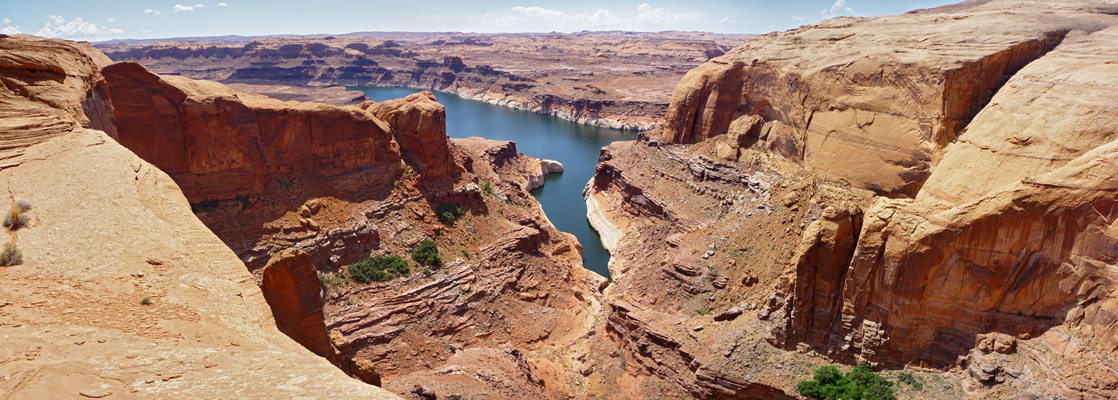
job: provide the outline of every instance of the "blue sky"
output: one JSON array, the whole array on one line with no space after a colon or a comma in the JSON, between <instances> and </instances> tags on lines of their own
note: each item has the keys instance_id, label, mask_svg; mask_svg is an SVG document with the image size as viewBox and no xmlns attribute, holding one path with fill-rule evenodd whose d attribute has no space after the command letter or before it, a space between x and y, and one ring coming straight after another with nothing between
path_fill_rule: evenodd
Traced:
<instances>
[{"instance_id":1,"label":"blue sky","mask_svg":"<svg viewBox=\"0 0 1118 400\"><path fill-rule=\"evenodd\" d=\"M727 33L762 33L787 29L839 15L871 16L903 13L910 9L934 7L958 0L636 0L512 1L504 0L471 1L463 0L365 0L283 1L225 0L132 1L126 0L0 0L0 33L25 33L91 41L127 38L157 38L199 36L340 33L363 31L563 32L616 29L641 31L694 30Z\"/></svg>"}]
</instances>

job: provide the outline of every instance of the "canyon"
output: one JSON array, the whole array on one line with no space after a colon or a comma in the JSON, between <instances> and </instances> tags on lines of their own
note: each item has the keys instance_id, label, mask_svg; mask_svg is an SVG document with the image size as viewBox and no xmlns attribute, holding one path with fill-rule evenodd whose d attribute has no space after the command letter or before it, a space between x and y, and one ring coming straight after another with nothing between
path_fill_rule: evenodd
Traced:
<instances>
[{"instance_id":1,"label":"canyon","mask_svg":"<svg viewBox=\"0 0 1118 400\"><path fill-rule=\"evenodd\" d=\"M89 44L21 35L0 35L0 179L12 203L27 201L26 225L2 232L23 251L22 264L0 267L0 328L7 344L0 347L0 389L10 397L273 397L598 399L629 398L796 399L796 385L821 365L868 365L893 381L899 399L1023 398L1112 399L1118 394L1118 51L1118 4L1113 1L973 0L894 16L834 19L755 37L692 33L462 34L382 33ZM583 244L553 225L531 192L562 167L519 153L516 141L450 137L446 108L427 90L389 101L370 101L343 88L316 85L414 86L595 125L643 131L599 150L594 176L582 191L589 221L609 252L609 280L582 266ZM401 256L411 271L362 283L353 266L375 256ZM436 243L441 262L407 261L427 240ZM903 371L923 387L898 382Z\"/></svg>"},{"instance_id":2,"label":"canyon","mask_svg":"<svg viewBox=\"0 0 1118 400\"><path fill-rule=\"evenodd\" d=\"M1064 2L991 0L875 18L837 18L789 31L763 35L689 72L678 84L661 128L604 149L586 197L594 212L590 219L612 242L609 336L626 350L628 368L619 379L633 379L652 393L665 385L681 389L679 396L773 398L765 386L794 393L792 380L825 363L866 364L889 373L904 369L944 383L918 391L901 385L901 398L1057 398L1112 399L1118 391L1114 264L1118 253L1115 224L1114 114L1118 83L1114 44L1116 3L1103 1Z\"/></svg>"},{"instance_id":3,"label":"canyon","mask_svg":"<svg viewBox=\"0 0 1118 400\"><path fill-rule=\"evenodd\" d=\"M447 92L469 99L550 115L580 123L629 130L651 129L665 114L673 85L689 70L748 41L753 35L734 35L697 32L608 32L492 34L468 33L372 32L339 35L200 38L187 40L125 41L96 45L114 61L138 61L155 72L237 84L238 90L260 93L283 99L349 102L353 96L318 95L299 89L308 85L399 86Z\"/></svg>"}]
</instances>

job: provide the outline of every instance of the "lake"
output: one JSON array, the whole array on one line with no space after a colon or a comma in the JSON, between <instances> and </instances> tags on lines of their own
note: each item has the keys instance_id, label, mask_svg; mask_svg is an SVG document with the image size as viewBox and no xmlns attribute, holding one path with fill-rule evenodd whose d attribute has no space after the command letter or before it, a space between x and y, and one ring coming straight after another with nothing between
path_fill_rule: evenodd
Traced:
<instances>
[{"instance_id":1,"label":"lake","mask_svg":"<svg viewBox=\"0 0 1118 400\"><path fill-rule=\"evenodd\" d=\"M446 107L448 135L452 138L482 137L489 139L514 141L518 151L528 156L556 160L564 165L564 173L545 176L545 186L532 192L549 218L558 229L575 235L584 249L583 261L586 268L608 278L609 254L587 220L585 203L582 196L583 189L593 175L600 149L614 141L636 139L636 132L584 125L553 117L461 98L454 94L435 92L436 99ZM369 99L379 102L403 97L421 91L416 89L371 87L359 86L350 89L363 91Z\"/></svg>"}]
</instances>

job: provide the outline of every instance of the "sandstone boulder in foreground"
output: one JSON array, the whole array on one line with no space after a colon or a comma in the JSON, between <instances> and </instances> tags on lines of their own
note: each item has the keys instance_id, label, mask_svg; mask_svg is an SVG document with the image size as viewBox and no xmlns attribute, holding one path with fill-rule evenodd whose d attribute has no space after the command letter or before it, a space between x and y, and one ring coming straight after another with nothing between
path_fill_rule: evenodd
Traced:
<instances>
[{"instance_id":1,"label":"sandstone boulder in foreground","mask_svg":"<svg viewBox=\"0 0 1118 400\"><path fill-rule=\"evenodd\" d=\"M23 264L0 269L0 333L2 337L0 374L10 378L0 382L0 390L10 398L34 399L84 397L135 398L291 398L295 397L396 398L391 393L355 380L278 331L263 296L236 255L194 216L186 199L172 179L113 140L112 111L98 65L100 56L70 42L21 36L0 36L0 154L0 191L32 204L30 225L15 232L4 231L0 240L16 243L23 252Z\"/></svg>"}]
</instances>

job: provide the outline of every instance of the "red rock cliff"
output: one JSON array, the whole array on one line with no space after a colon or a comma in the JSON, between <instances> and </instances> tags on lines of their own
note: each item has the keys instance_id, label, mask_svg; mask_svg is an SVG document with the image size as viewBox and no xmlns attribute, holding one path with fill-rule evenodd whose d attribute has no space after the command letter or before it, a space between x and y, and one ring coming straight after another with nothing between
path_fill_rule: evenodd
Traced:
<instances>
[{"instance_id":1,"label":"red rock cliff","mask_svg":"<svg viewBox=\"0 0 1118 400\"><path fill-rule=\"evenodd\" d=\"M445 107L437 102L433 93L426 91L414 94L401 99L392 100L381 103L365 102L361 107L381 119L389 123L397 141L400 145L405 157L415 163L420 173L428 179L440 177L450 172L453 166L449 149L449 137L447 136Z\"/></svg>"},{"instance_id":2,"label":"red rock cliff","mask_svg":"<svg viewBox=\"0 0 1118 400\"><path fill-rule=\"evenodd\" d=\"M102 72L108 81L114 107L121 110L115 117L121 143L171 175L193 202L215 199L230 199L262 191L265 185L277 177L298 173L308 173L332 177L345 176L366 184L386 183L401 171L400 152L387 124L363 110L312 103L284 102L261 96L237 93L220 84L172 76L158 76L137 63L126 62L106 66Z\"/></svg>"}]
</instances>

